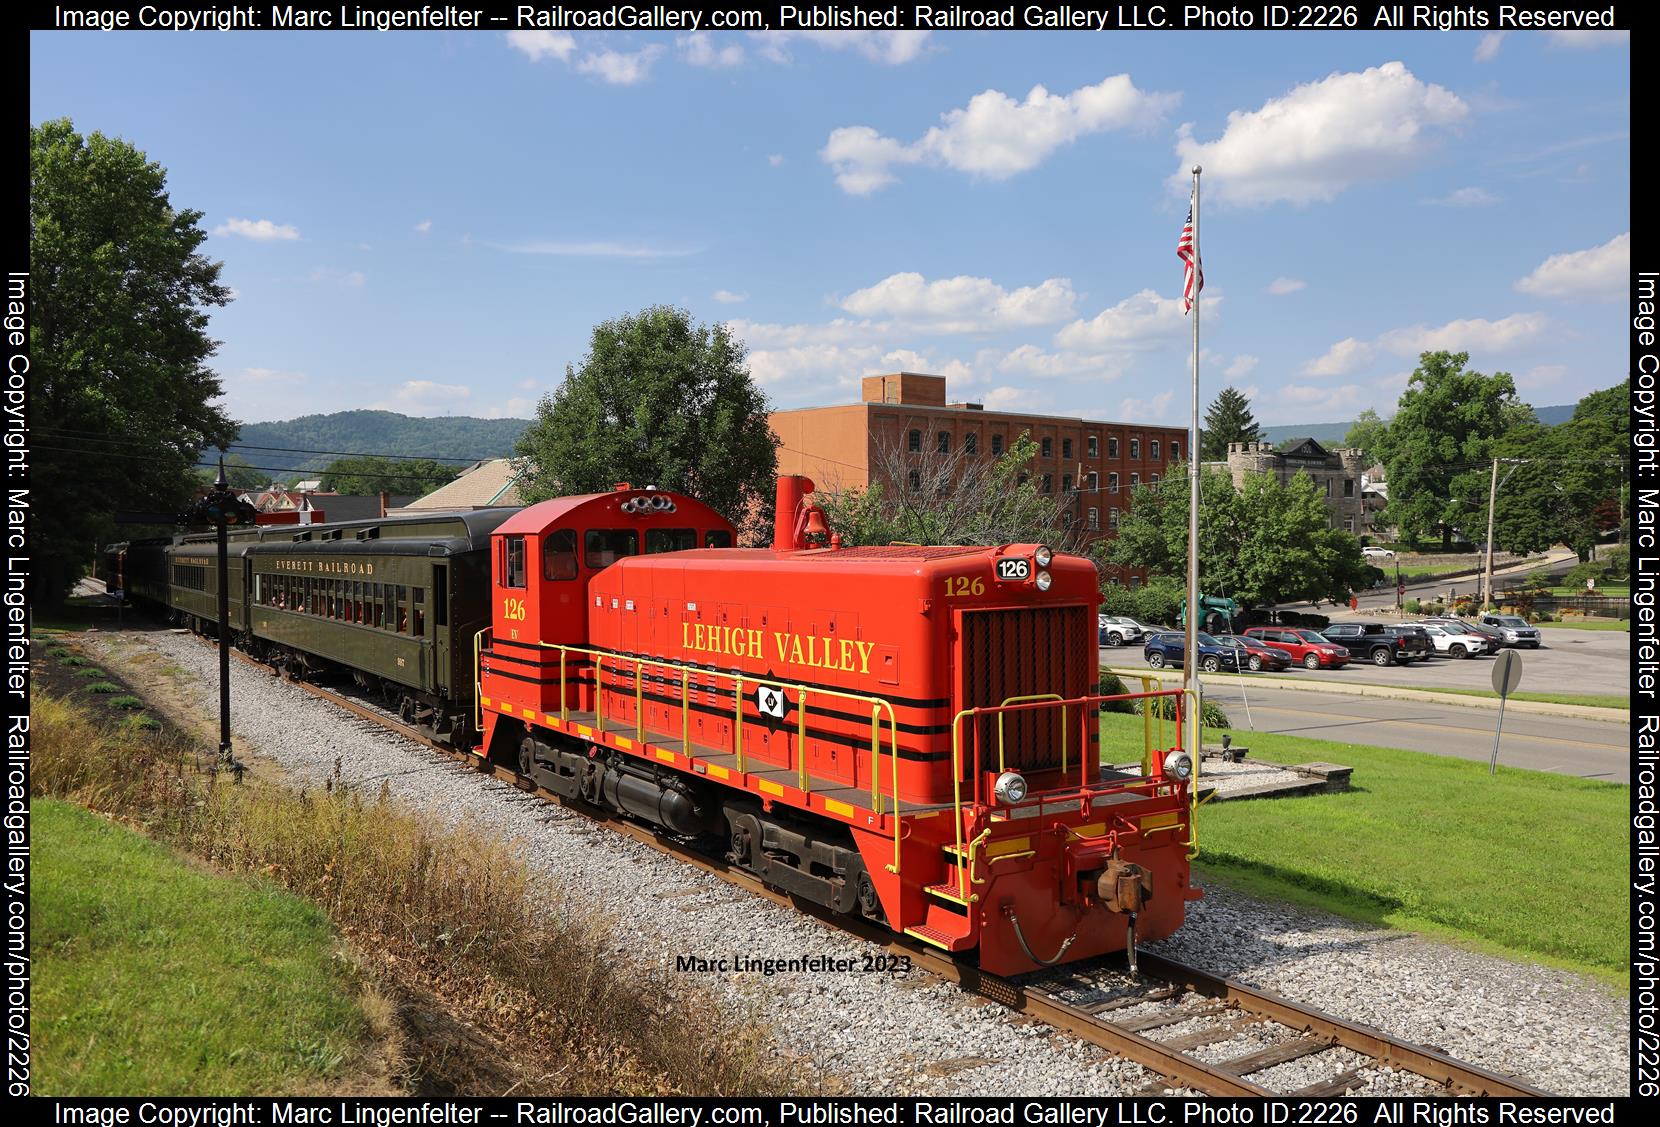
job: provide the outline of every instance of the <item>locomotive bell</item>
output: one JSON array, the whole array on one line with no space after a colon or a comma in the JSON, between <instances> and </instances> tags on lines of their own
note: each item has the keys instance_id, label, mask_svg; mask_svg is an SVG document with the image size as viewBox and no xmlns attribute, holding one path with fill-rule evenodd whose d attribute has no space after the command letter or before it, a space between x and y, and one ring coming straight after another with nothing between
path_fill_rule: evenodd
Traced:
<instances>
[{"instance_id":1,"label":"locomotive bell","mask_svg":"<svg viewBox=\"0 0 1660 1127\"><path fill-rule=\"evenodd\" d=\"M805 531L807 535L828 535L829 531L821 509L816 506L808 508Z\"/></svg>"}]
</instances>

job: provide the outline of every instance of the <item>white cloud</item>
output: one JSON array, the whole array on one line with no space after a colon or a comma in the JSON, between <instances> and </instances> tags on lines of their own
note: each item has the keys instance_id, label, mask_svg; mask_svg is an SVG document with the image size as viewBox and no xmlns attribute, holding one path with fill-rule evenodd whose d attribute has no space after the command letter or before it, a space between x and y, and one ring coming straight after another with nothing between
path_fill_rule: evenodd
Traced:
<instances>
[{"instance_id":1,"label":"white cloud","mask_svg":"<svg viewBox=\"0 0 1660 1127\"><path fill-rule=\"evenodd\" d=\"M587 55L577 61L574 68L580 73L594 75L609 83L619 85L634 85L648 77L652 65L662 52L662 46L652 44L633 52L603 51Z\"/></svg>"},{"instance_id":2,"label":"white cloud","mask_svg":"<svg viewBox=\"0 0 1660 1127\"><path fill-rule=\"evenodd\" d=\"M1242 379L1255 369L1259 362L1259 358L1254 356L1241 354L1235 357L1232 363L1225 368L1224 375L1230 379L1235 380Z\"/></svg>"},{"instance_id":3,"label":"white cloud","mask_svg":"<svg viewBox=\"0 0 1660 1127\"><path fill-rule=\"evenodd\" d=\"M715 301L725 304L735 304L747 301L749 296L747 292L741 293L721 289L716 291L712 296Z\"/></svg>"},{"instance_id":4,"label":"white cloud","mask_svg":"<svg viewBox=\"0 0 1660 1127\"><path fill-rule=\"evenodd\" d=\"M1000 91L989 89L971 98L967 106L941 114L942 122L909 145L864 125L834 129L819 155L834 168L838 184L849 194L866 195L897 180L893 168L910 164L936 165L994 180L1005 179L1037 166L1057 149L1084 136L1109 130L1153 128L1179 99L1175 94L1149 94L1136 88L1128 75L1118 75L1065 95L1053 95L1039 84L1020 103Z\"/></svg>"},{"instance_id":5,"label":"white cloud","mask_svg":"<svg viewBox=\"0 0 1660 1127\"><path fill-rule=\"evenodd\" d=\"M1583 49L1593 49L1608 46L1625 44L1629 42L1630 32L1621 30L1554 30L1548 32L1552 46Z\"/></svg>"},{"instance_id":6,"label":"white cloud","mask_svg":"<svg viewBox=\"0 0 1660 1127\"><path fill-rule=\"evenodd\" d=\"M375 409L388 410L415 415L448 413L472 395L471 390L468 386L444 384L429 380L413 380L402 383L389 399L373 405Z\"/></svg>"},{"instance_id":7,"label":"white cloud","mask_svg":"<svg viewBox=\"0 0 1660 1127\"><path fill-rule=\"evenodd\" d=\"M431 231L432 225L432 220L426 219L416 224L414 230L424 235Z\"/></svg>"},{"instance_id":8,"label":"white cloud","mask_svg":"<svg viewBox=\"0 0 1660 1127\"><path fill-rule=\"evenodd\" d=\"M1495 196L1483 188L1471 186L1457 189L1442 197L1426 199L1425 203L1435 205L1457 207L1471 207L1490 206L1501 202L1499 197Z\"/></svg>"},{"instance_id":9,"label":"white cloud","mask_svg":"<svg viewBox=\"0 0 1660 1127\"><path fill-rule=\"evenodd\" d=\"M987 391L979 400L988 409L994 411L1021 411L1030 412L1035 408L1043 407L1047 402L1047 398L1033 393L1025 388L1010 386L998 386Z\"/></svg>"},{"instance_id":10,"label":"white cloud","mask_svg":"<svg viewBox=\"0 0 1660 1127\"><path fill-rule=\"evenodd\" d=\"M1324 355L1304 365L1303 374L1316 377L1344 375L1368 361L1373 353L1373 346L1352 337L1335 343Z\"/></svg>"},{"instance_id":11,"label":"white cloud","mask_svg":"<svg viewBox=\"0 0 1660 1127\"><path fill-rule=\"evenodd\" d=\"M791 61L788 49L791 42L808 42L829 50L851 50L869 60L890 65L899 65L913 61L924 52L931 32L924 30L856 30L794 31L773 31L752 33L752 39L763 56L774 62L787 63Z\"/></svg>"},{"instance_id":12,"label":"white cloud","mask_svg":"<svg viewBox=\"0 0 1660 1127\"><path fill-rule=\"evenodd\" d=\"M309 273L309 280L315 283L330 284L345 288L362 288L366 283L366 275L360 271L348 271L340 268L326 267L316 267Z\"/></svg>"},{"instance_id":13,"label":"white cloud","mask_svg":"<svg viewBox=\"0 0 1660 1127\"><path fill-rule=\"evenodd\" d=\"M1516 376L1515 381L1518 387L1524 389L1537 389L1558 383L1568 372L1567 366L1556 364L1535 366Z\"/></svg>"},{"instance_id":14,"label":"white cloud","mask_svg":"<svg viewBox=\"0 0 1660 1127\"><path fill-rule=\"evenodd\" d=\"M756 323L739 318L726 322L729 332L752 348L773 349L786 349L804 346L845 345L867 341L882 335L889 327L840 319L820 324L790 324Z\"/></svg>"},{"instance_id":15,"label":"white cloud","mask_svg":"<svg viewBox=\"0 0 1660 1127\"><path fill-rule=\"evenodd\" d=\"M1474 61L1481 62L1489 61L1498 56L1506 32L1496 31L1483 34L1480 38L1474 54Z\"/></svg>"},{"instance_id":16,"label":"white cloud","mask_svg":"<svg viewBox=\"0 0 1660 1127\"><path fill-rule=\"evenodd\" d=\"M1289 277L1279 277L1268 286L1268 293L1277 296L1287 295L1304 289L1307 283L1303 280Z\"/></svg>"},{"instance_id":17,"label":"white cloud","mask_svg":"<svg viewBox=\"0 0 1660 1127\"><path fill-rule=\"evenodd\" d=\"M1144 289L1100 313L1092 319L1076 321L1060 330L1055 339L1062 348L1078 350L1094 348L1132 348L1141 347L1180 335L1187 323L1182 312L1180 297L1166 299L1151 289ZM1218 299L1212 298L1206 302L1206 309L1214 309Z\"/></svg>"},{"instance_id":18,"label":"white cloud","mask_svg":"<svg viewBox=\"0 0 1660 1127\"><path fill-rule=\"evenodd\" d=\"M517 387L521 390L534 390L538 385L538 381L534 378L527 378L518 382Z\"/></svg>"},{"instance_id":19,"label":"white cloud","mask_svg":"<svg viewBox=\"0 0 1660 1127\"><path fill-rule=\"evenodd\" d=\"M1108 381L1118 378L1122 374L1124 363L1122 358L1096 354L1061 351L1057 352L1046 352L1037 346L1028 344L1012 349L997 361L999 371L1011 374L1022 374L1040 378L1072 377L1084 375Z\"/></svg>"},{"instance_id":20,"label":"white cloud","mask_svg":"<svg viewBox=\"0 0 1660 1127\"><path fill-rule=\"evenodd\" d=\"M695 248L674 248L603 241L578 242L574 243L535 241L508 245L498 245L498 249L516 253L555 256L629 258L645 259L689 256L701 252Z\"/></svg>"},{"instance_id":21,"label":"white cloud","mask_svg":"<svg viewBox=\"0 0 1660 1127\"><path fill-rule=\"evenodd\" d=\"M1371 403L1361 385L1349 384L1338 387L1290 384L1279 389L1276 398L1283 405L1296 407L1305 412L1318 412L1330 415L1353 414Z\"/></svg>"},{"instance_id":22,"label":"white cloud","mask_svg":"<svg viewBox=\"0 0 1660 1127\"><path fill-rule=\"evenodd\" d=\"M1120 402L1118 418L1140 423L1153 423L1167 420L1170 406L1174 396L1174 391L1165 391L1146 399L1126 398Z\"/></svg>"},{"instance_id":23,"label":"white cloud","mask_svg":"<svg viewBox=\"0 0 1660 1127\"><path fill-rule=\"evenodd\" d=\"M234 235L257 241L294 241L300 238L298 230L293 225L279 225L267 219L253 220L237 218L229 218L210 232L214 235Z\"/></svg>"},{"instance_id":24,"label":"white cloud","mask_svg":"<svg viewBox=\"0 0 1660 1127\"><path fill-rule=\"evenodd\" d=\"M258 367L241 369L236 378L242 382L268 385L283 384L293 385L306 382L308 377L305 373Z\"/></svg>"},{"instance_id":25,"label":"white cloud","mask_svg":"<svg viewBox=\"0 0 1660 1127\"><path fill-rule=\"evenodd\" d=\"M1609 300L1620 298L1628 292L1630 267L1630 236L1628 232L1616 236L1603 245L1585 250L1553 255L1526 277L1515 283L1516 290L1540 296L1562 298L1585 298Z\"/></svg>"},{"instance_id":26,"label":"white cloud","mask_svg":"<svg viewBox=\"0 0 1660 1127\"><path fill-rule=\"evenodd\" d=\"M507 40L510 46L522 52L533 61L539 61L544 58L554 58L566 62L576 49L576 39L569 33L544 30L519 30L507 32Z\"/></svg>"},{"instance_id":27,"label":"white cloud","mask_svg":"<svg viewBox=\"0 0 1660 1127\"><path fill-rule=\"evenodd\" d=\"M1052 323L1074 316L1077 297L1068 278L1051 278L1037 285L1008 291L989 279L963 276L929 282L917 272L904 272L889 276L872 286L854 292L840 303L847 312L865 318L889 318L919 331L960 333L994 331Z\"/></svg>"},{"instance_id":28,"label":"white cloud","mask_svg":"<svg viewBox=\"0 0 1660 1127\"><path fill-rule=\"evenodd\" d=\"M677 39L682 56L689 65L713 68L726 68L740 65L746 57L742 45L724 37L719 40L709 32L695 32Z\"/></svg>"},{"instance_id":29,"label":"white cloud","mask_svg":"<svg viewBox=\"0 0 1660 1127\"><path fill-rule=\"evenodd\" d=\"M1424 351L1463 351L1475 353L1501 352L1537 337L1547 326L1542 314L1517 314L1495 321L1477 318L1452 321L1437 327L1414 326L1390 331L1377 339L1380 346L1399 355L1414 356Z\"/></svg>"},{"instance_id":30,"label":"white cloud","mask_svg":"<svg viewBox=\"0 0 1660 1127\"><path fill-rule=\"evenodd\" d=\"M1233 111L1221 138L1209 143L1195 141L1191 125L1182 125L1176 146L1182 162L1169 181L1172 191L1187 191L1192 165L1204 165L1215 199L1242 205L1262 205L1282 201L1300 204L1329 201L1354 184L1398 175L1434 147L1437 131L1459 124L1469 113L1467 105L1444 87L1421 82L1397 61L1356 73L1335 73L1320 81L1305 84L1253 111Z\"/></svg>"},{"instance_id":31,"label":"white cloud","mask_svg":"<svg viewBox=\"0 0 1660 1127\"><path fill-rule=\"evenodd\" d=\"M768 162L771 167L779 167L786 163L786 159L784 155L780 154L772 154L768 156Z\"/></svg>"},{"instance_id":32,"label":"white cloud","mask_svg":"<svg viewBox=\"0 0 1660 1127\"><path fill-rule=\"evenodd\" d=\"M481 412L480 417L487 418L524 418L534 416L536 405L535 400L523 397L510 397L504 405L491 407Z\"/></svg>"}]
</instances>

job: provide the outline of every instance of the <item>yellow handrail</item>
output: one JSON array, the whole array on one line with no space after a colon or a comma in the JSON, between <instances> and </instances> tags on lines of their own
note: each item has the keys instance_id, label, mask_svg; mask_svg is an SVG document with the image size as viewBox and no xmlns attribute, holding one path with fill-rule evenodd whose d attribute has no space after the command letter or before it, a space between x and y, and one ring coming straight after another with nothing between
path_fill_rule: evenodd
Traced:
<instances>
[{"instance_id":1,"label":"yellow handrail","mask_svg":"<svg viewBox=\"0 0 1660 1127\"><path fill-rule=\"evenodd\" d=\"M1019 703L1027 703L1044 700L1065 701L1060 694L1049 693L1010 697L1002 701L1000 708ZM999 773L1005 771L1005 747L1003 721L1003 712L998 714L998 729ZM1061 746L1062 756L1061 770L1065 771L1066 753L1066 711L1063 703L1062 714L1062 742Z\"/></svg>"},{"instance_id":2,"label":"yellow handrail","mask_svg":"<svg viewBox=\"0 0 1660 1127\"><path fill-rule=\"evenodd\" d=\"M482 641L483 635L491 631L492 627L486 626L475 633L473 641L474 663L475 732L482 733L483 727L482 715L483 711L481 689L481 663Z\"/></svg>"},{"instance_id":3,"label":"yellow handrail","mask_svg":"<svg viewBox=\"0 0 1660 1127\"><path fill-rule=\"evenodd\" d=\"M797 709L798 717L797 751L799 784L803 793L810 793L806 751L807 747L806 719L808 707L807 701L808 695L806 690L802 689L799 693Z\"/></svg>"}]
</instances>

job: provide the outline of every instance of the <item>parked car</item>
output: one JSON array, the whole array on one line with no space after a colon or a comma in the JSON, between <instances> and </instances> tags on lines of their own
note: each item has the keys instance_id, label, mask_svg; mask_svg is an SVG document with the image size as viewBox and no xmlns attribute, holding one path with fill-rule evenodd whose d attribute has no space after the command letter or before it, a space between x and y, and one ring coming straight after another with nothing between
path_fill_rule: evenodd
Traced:
<instances>
[{"instance_id":1,"label":"parked car","mask_svg":"<svg viewBox=\"0 0 1660 1127\"><path fill-rule=\"evenodd\" d=\"M1425 631L1415 627L1393 626L1375 623L1341 623L1328 626L1322 633L1330 642L1344 647L1353 661L1367 660L1380 667L1398 664L1404 665L1420 659L1427 659L1434 650Z\"/></svg>"},{"instance_id":2,"label":"parked car","mask_svg":"<svg viewBox=\"0 0 1660 1127\"><path fill-rule=\"evenodd\" d=\"M1220 645L1241 651L1236 660L1252 671L1281 671L1291 668L1293 661L1291 655L1284 650L1270 646L1258 639L1241 635L1228 634L1215 636Z\"/></svg>"},{"instance_id":3,"label":"parked car","mask_svg":"<svg viewBox=\"0 0 1660 1127\"><path fill-rule=\"evenodd\" d=\"M1459 632L1483 644L1486 653L1494 654L1502 647L1502 635L1494 629L1451 616L1436 616L1426 620L1455 632Z\"/></svg>"},{"instance_id":4,"label":"parked car","mask_svg":"<svg viewBox=\"0 0 1660 1127\"><path fill-rule=\"evenodd\" d=\"M1150 634L1144 645L1144 657L1150 667L1156 668L1184 664L1185 633L1171 631ZM1239 651L1223 646L1208 633L1200 632L1195 636L1199 653L1199 668L1208 672L1222 670L1239 671Z\"/></svg>"},{"instance_id":5,"label":"parked car","mask_svg":"<svg viewBox=\"0 0 1660 1127\"><path fill-rule=\"evenodd\" d=\"M1101 614L1098 618L1098 645L1103 646L1119 646L1140 640L1146 632L1145 628L1135 620L1131 618Z\"/></svg>"},{"instance_id":6,"label":"parked car","mask_svg":"<svg viewBox=\"0 0 1660 1127\"><path fill-rule=\"evenodd\" d=\"M1375 559L1394 558L1397 554L1392 550L1376 546L1364 546L1362 549L1363 557L1370 559Z\"/></svg>"},{"instance_id":7,"label":"parked car","mask_svg":"<svg viewBox=\"0 0 1660 1127\"><path fill-rule=\"evenodd\" d=\"M1538 629L1529 625L1524 619L1517 615L1485 614L1480 617L1481 624L1492 628L1499 632L1502 644L1514 647L1526 646L1537 649L1541 643L1541 635Z\"/></svg>"},{"instance_id":8,"label":"parked car","mask_svg":"<svg viewBox=\"0 0 1660 1127\"><path fill-rule=\"evenodd\" d=\"M1269 626L1259 626L1246 629L1243 635L1285 652L1296 662L1311 670L1322 668L1340 668L1350 662L1350 656L1346 648L1334 644L1320 634L1310 629Z\"/></svg>"},{"instance_id":9,"label":"parked car","mask_svg":"<svg viewBox=\"0 0 1660 1127\"><path fill-rule=\"evenodd\" d=\"M1415 623L1426 631L1437 653L1460 659L1493 652L1493 645L1490 639L1459 624L1434 621Z\"/></svg>"}]
</instances>

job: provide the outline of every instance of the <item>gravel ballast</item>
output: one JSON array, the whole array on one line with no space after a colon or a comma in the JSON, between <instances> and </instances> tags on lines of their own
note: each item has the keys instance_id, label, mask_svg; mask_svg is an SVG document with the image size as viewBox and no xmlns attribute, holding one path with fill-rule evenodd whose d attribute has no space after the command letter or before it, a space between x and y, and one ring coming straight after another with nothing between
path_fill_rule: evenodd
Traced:
<instances>
[{"instance_id":1,"label":"gravel ballast","mask_svg":"<svg viewBox=\"0 0 1660 1127\"><path fill-rule=\"evenodd\" d=\"M618 953L659 967L688 985L714 990L772 1025L789 1050L861 1094L1128 1095L1144 1089L1156 1078L1137 1064L1103 1057L1104 1050L969 996L922 973L675 971L677 955L712 960L784 960L824 954L862 964L869 946L452 761L330 705L258 668L233 661L233 731L248 753L273 761L295 782L320 784L337 769L349 784L378 789L443 818L489 828L511 842L572 911L602 923ZM1628 1091L1628 1016L1608 993L1572 973L1514 963L1395 932L1213 890L1189 907L1185 928L1151 950L1377 1027L1562 1094L1619 1094ZM181 703L211 728L217 705L217 652L182 632L134 631L84 635L101 659L119 666L150 650L170 666ZM1244 1035L1195 1054L1222 1060L1274 1041L1272 1033ZM1307 1059L1278 1067L1309 1082L1341 1070ZM1424 1091L1421 1080L1387 1073L1375 1091Z\"/></svg>"}]
</instances>

